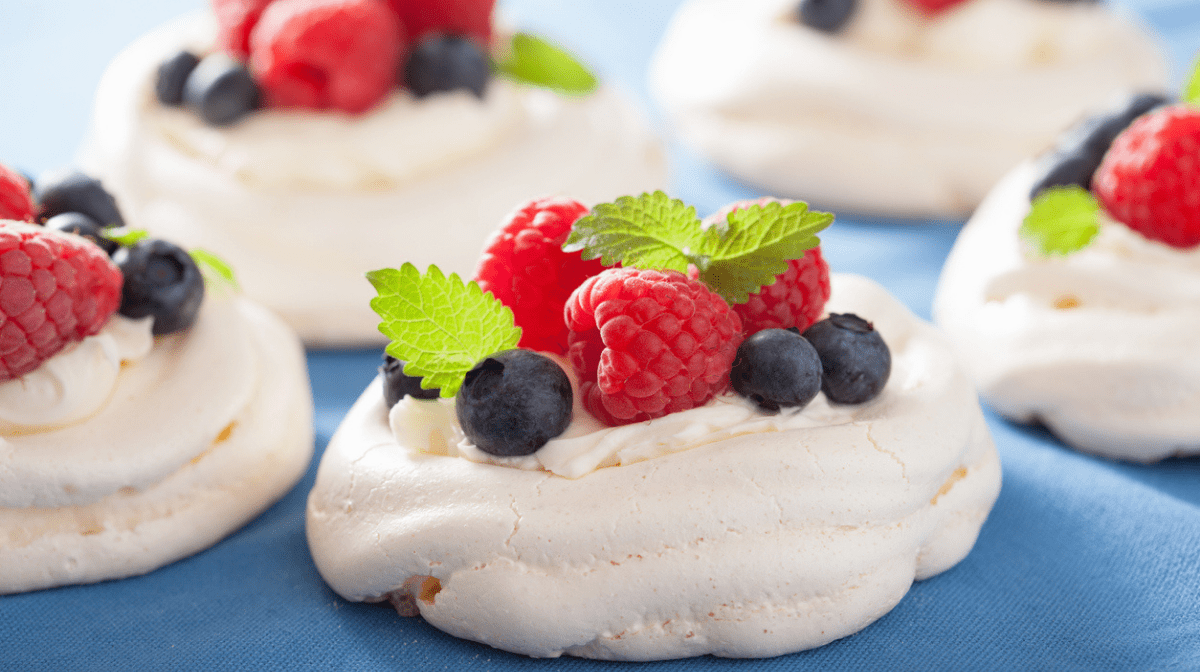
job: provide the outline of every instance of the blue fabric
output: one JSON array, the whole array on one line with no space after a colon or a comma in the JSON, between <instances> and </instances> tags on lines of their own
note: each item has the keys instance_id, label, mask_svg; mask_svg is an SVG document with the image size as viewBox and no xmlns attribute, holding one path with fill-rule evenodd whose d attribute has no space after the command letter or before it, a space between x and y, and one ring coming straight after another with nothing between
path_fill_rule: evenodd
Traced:
<instances>
[{"instance_id":1,"label":"blue fabric","mask_svg":"<svg viewBox=\"0 0 1200 672\"><path fill-rule=\"evenodd\" d=\"M707 658L640 665L647 670L1200 670L1200 459L1171 460L1152 466L1122 464L1073 453L1043 431L988 417L1003 461L1004 487L972 553L960 565L938 577L916 584L896 609L862 632L819 649L767 660L735 661ZM607 670L621 666L575 659L531 660L446 636L418 619L404 619L387 607L345 603L323 585L309 557L303 533L303 507L316 464L296 489L252 524L206 551L140 578L0 597L0 670L228 669L249 670ZM84 129L88 99L104 62L130 38L199 1L4 0L0 8L7 41L0 46L0 158L34 171L66 162ZM676 0L513 0L505 5L517 23L570 44L606 75L645 99L643 68ZM835 269L873 276L926 317L939 268L960 225L888 222L846 216L824 236L826 255ZM377 352L313 352L308 359L317 405L317 457L347 409L375 372ZM1131 0L1128 6L1152 22L1168 41L1178 78L1200 43L1200 5L1194 0ZM728 180L686 151L675 149L676 193L707 213L728 201L757 194Z\"/></svg>"}]
</instances>

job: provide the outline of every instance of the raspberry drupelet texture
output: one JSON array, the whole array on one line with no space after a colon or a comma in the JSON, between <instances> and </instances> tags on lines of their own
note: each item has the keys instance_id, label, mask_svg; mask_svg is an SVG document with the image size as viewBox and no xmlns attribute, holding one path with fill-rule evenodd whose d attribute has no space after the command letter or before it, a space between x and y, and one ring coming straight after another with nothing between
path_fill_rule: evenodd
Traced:
<instances>
[{"instance_id":1,"label":"raspberry drupelet texture","mask_svg":"<svg viewBox=\"0 0 1200 672\"><path fill-rule=\"evenodd\" d=\"M1139 118L1113 141L1093 179L1093 191L1109 215L1148 238L1179 248L1190 248L1200 244L1200 109L1186 104L1156 109Z\"/></svg>"},{"instance_id":2,"label":"raspberry drupelet texture","mask_svg":"<svg viewBox=\"0 0 1200 672\"><path fill-rule=\"evenodd\" d=\"M331 108L353 113L363 112L382 100L396 85L404 43L403 29L392 12L379 0L277 0L265 9L251 36L251 69L266 98L267 105L273 107Z\"/></svg>"},{"instance_id":3,"label":"raspberry drupelet texture","mask_svg":"<svg viewBox=\"0 0 1200 672\"><path fill-rule=\"evenodd\" d=\"M33 370L68 344L97 333L117 309L121 299L122 275L116 266L100 248L84 238L18 222L0 221L0 382L17 378Z\"/></svg>"},{"instance_id":4,"label":"raspberry drupelet texture","mask_svg":"<svg viewBox=\"0 0 1200 672\"><path fill-rule=\"evenodd\" d=\"M582 261L581 252L567 253L561 249L573 223L588 212L588 208L575 200L559 197L535 199L517 208L489 239L477 267L475 280L483 291L490 292L513 311L516 325L522 329L520 348L566 354L568 345L568 330L563 318L564 307L573 290L588 278L601 272L604 268L599 260Z\"/></svg>"},{"instance_id":5,"label":"raspberry drupelet texture","mask_svg":"<svg viewBox=\"0 0 1200 672\"><path fill-rule=\"evenodd\" d=\"M565 312L569 335L569 358L580 380L580 391L586 409L608 425L629 424L700 406L728 387L730 367L742 338L741 320L721 297L711 291L702 283L677 272L612 267L584 282L569 298Z\"/></svg>"},{"instance_id":6,"label":"raspberry drupelet texture","mask_svg":"<svg viewBox=\"0 0 1200 672\"><path fill-rule=\"evenodd\" d=\"M809 249L802 258L788 261L788 269L777 277L775 282L750 295L745 303L733 305L733 309L742 320L745 334L749 336L765 329L785 329L794 327L802 331L820 319L831 292L829 267L823 258L819 247Z\"/></svg>"},{"instance_id":7,"label":"raspberry drupelet texture","mask_svg":"<svg viewBox=\"0 0 1200 672\"><path fill-rule=\"evenodd\" d=\"M37 211L37 207L33 200L29 183L21 174L3 165L0 165L0 219L23 221L32 221Z\"/></svg>"}]
</instances>

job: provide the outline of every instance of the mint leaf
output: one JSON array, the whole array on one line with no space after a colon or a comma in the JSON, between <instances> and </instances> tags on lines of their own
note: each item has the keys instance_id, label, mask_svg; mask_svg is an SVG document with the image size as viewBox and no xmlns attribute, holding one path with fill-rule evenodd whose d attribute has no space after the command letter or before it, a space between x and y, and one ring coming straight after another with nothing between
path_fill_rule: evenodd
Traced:
<instances>
[{"instance_id":1,"label":"mint leaf","mask_svg":"<svg viewBox=\"0 0 1200 672\"><path fill-rule=\"evenodd\" d=\"M1055 187L1042 191L1033 201L1031 210L1024 220L1019 231L1019 236L1041 256L1066 255L1086 247L1099 232L1099 204L1091 193L1077 185Z\"/></svg>"},{"instance_id":2,"label":"mint leaf","mask_svg":"<svg viewBox=\"0 0 1200 672\"><path fill-rule=\"evenodd\" d=\"M555 90L570 95L585 95L595 90L598 83L596 78L586 67L565 51L531 34L518 33L513 36L510 49L503 59L495 64L499 72L517 81Z\"/></svg>"},{"instance_id":3,"label":"mint leaf","mask_svg":"<svg viewBox=\"0 0 1200 672\"><path fill-rule=\"evenodd\" d=\"M195 261L206 281L212 282L219 281L224 283L236 290L241 290L232 268L223 260L212 252L197 248L189 251L190 256Z\"/></svg>"},{"instance_id":4,"label":"mint leaf","mask_svg":"<svg viewBox=\"0 0 1200 672\"><path fill-rule=\"evenodd\" d=\"M382 319L379 330L392 341L386 348L387 353L405 362L404 373L411 376L421 376L424 389L441 388L441 397L454 397L461 386L466 373L480 360L499 351L516 348L522 332L515 324L512 310L491 295L483 293L475 282L465 284L455 273L447 277L435 266L430 266L423 276L412 263L406 263L399 269L385 269L369 272L365 275L379 293L369 304Z\"/></svg>"},{"instance_id":5,"label":"mint leaf","mask_svg":"<svg viewBox=\"0 0 1200 672\"><path fill-rule=\"evenodd\" d=\"M590 213L575 222L563 248L567 252L581 251L584 259L600 258L605 267L619 263L645 269L674 270L686 273L689 263L695 263L692 252L704 246L705 236L694 208L668 196L661 190L636 197L624 196L611 203L598 204Z\"/></svg>"},{"instance_id":6,"label":"mint leaf","mask_svg":"<svg viewBox=\"0 0 1200 672\"><path fill-rule=\"evenodd\" d=\"M1181 92L1181 101L1185 103L1196 105L1200 105L1200 56L1198 56L1192 65L1189 76L1185 82Z\"/></svg>"},{"instance_id":7,"label":"mint leaf","mask_svg":"<svg viewBox=\"0 0 1200 672\"><path fill-rule=\"evenodd\" d=\"M745 302L749 295L774 282L777 275L786 270L788 260L800 258L806 250L819 245L816 233L830 225L835 217L829 213L810 211L806 203L756 205L731 212L726 218L706 228L696 216L695 209L659 191L637 197L621 197L614 203L596 205L592 212L575 223L563 249L568 252L580 251L584 259L600 258L605 266L617 264L645 269L674 270L686 273L689 265L695 265L706 285L732 304Z\"/></svg>"},{"instance_id":8,"label":"mint leaf","mask_svg":"<svg viewBox=\"0 0 1200 672\"><path fill-rule=\"evenodd\" d=\"M131 229L127 227L108 228L104 232L105 237L123 247L132 247L142 240L149 237L148 231L141 229Z\"/></svg>"},{"instance_id":9,"label":"mint leaf","mask_svg":"<svg viewBox=\"0 0 1200 672\"><path fill-rule=\"evenodd\" d=\"M815 234L829 226L835 218L831 213L810 211L806 202L796 202L785 205L772 201L764 206L757 205L733 211L728 215L723 232L712 245L705 247L704 251L711 260L706 268L701 266L700 280L732 304L745 302L749 295L774 282L776 277L787 269L787 260L801 258L808 249L818 246L820 242Z\"/></svg>"}]
</instances>

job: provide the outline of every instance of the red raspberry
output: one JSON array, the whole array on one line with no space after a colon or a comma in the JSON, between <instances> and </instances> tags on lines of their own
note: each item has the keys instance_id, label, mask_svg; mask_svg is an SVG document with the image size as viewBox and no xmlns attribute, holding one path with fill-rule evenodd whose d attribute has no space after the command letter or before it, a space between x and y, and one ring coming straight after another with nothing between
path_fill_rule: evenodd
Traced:
<instances>
[{"instance_id":1,"label":"red raspberry","mask_svg":"<svg viewBox=\"0 0 1200 672\"><path fill-rule=\"evenodd\" d=\"M775 282L750 295L747 301L732 307L742 320L746 336L771 328L788 328L795 327L803 331L820 319L831 292L829 269L818 247L807 250L802 258L788 261L788 269L777 276Z\"/></svg>"},{"instance_id":2,"label":"red raspberry","mask_svg":"<svg viewBox=\"0 0 1200 672\"><path fill-rule=\"evenodd\" d=\"M19 173L3 165L0 165L0 220L16 220L33 222L38 207L33 202L28 181Z\"/></svg>"},{"instance_id":3,"label":"red raspberry","mask_svg":"<svg viewBox=\"0 0 1200 672\"><path fill-rule=\"evenodd\" d=\"M561 250L574 222L589 212L587 207L572 199L553 197L531 200L510 214L505 224L489 237L475 274L475 280L484 291L488 291L513 310L516 324L522 328L521 348L566 354L568 346L568 331L563 318L564 307L572 291L588 278L601 272L604 268L598 259L583 261L580 252L567 254Z\"/></svg>"},{"instance_id":4,"label":"red raspberry","mask_svg":"<svg viewBox=\"0 0 1200 672\"><path fill-rule=\"evenodd\" d=\"M482 45L487 45L491 36L491 16L495 0L387 0L387 3L399 18L411 40L414 44L427 34L433 32L452 35L466 35L478 40Z\"/></svg>"},{"instance_id":5,"label":"red raspberry","mask_svg":"<svg viewBox=\"0 0 1200 672\"><path fill-rule=\"evenodd\" d=\"M569 298L565 311L569 334L569 356L580 381L580 392L586 409L606 424L618 425L647 420L700 406L727 387L730 367L742 338L740 319L724 300L700 282L673 271L660 271L631 268L610 268L584 282Z\"/></svg>"},{"instance_id":6,"label":"red raspberry","mask_svg":"<svg viewBox=\"0 0 1200 672\"><path fill-rule=\"evenodd\" d=\"M1157 109L1140 117L1114 140L1093 178L1092 189L1109 215L1148 238L1179 248L1190 248L1200 244L1200 109L1191 106L1177 105Z\"/></svg>"},{"instance_id":7,"label":"red raspberry","mask_svg":"<svg viewBox=\"0 0 1200 672\"><path fill-rule=\"evenodd\" d=\"M251 36L250 68L264 93L268 107L333 108L359 114L377 104L396 86L401 54L403 50L403 34L395 16L379 0L277 0L264 11Z\"/></svg>"},{"instance_id":8,"label":"red raspberry","mask_svg":"<svg viewBox=\"0 0 1200 672\"><path fill-rule=\"evenodd\" d=\"M932 16L943 12L956 5L960 4L966 0L908 0L909 3L913 5L924 14L928 16Z\"/></svg>"},{"instance_id":9,"label":"red raspberry","mask_svg":"<svg viewBox=\"0 0 1200 672\"><path fill-rule=\"evenodd\" d=\"M244 60L250 55L250 36L262 13L274 0L212 0L213 9L218 25L218 45L225 52L240 60Z\"/></svg>"},{"instance_id":10,"label":"red raspberry","mask_svg":"<svg viewBox=\"0 0 1200 672\"><path fill-rule=\"evenodd\" d=\"M15 379L33 370L68 344L98 332L120 304L123 278L118 268L99 247L84 238L18 222L1 222L0 227L0 381Z\"/></svg>"}]
</instances>

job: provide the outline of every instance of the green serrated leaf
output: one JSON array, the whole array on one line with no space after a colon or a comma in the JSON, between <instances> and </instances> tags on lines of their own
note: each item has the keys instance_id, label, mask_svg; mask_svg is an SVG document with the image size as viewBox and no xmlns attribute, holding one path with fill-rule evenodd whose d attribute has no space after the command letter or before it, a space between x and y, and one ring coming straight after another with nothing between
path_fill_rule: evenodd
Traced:
<instances>
[{"instance_id":1,"label":"green serrated leaf","mask_svg":"<svg viewBox=\"0 0 1200 672\"><path fill-rule=\"evenodd\" d=\"M595 90L598 84L597 79L588 69L567 52L542 39L528 33L518 33L513 36L510 51L495 65L499 72L517 81L555 90L570 95L586 95Z\"/></svg>"},{"instance_id":2,"label":"green serrated leaf","mask_svg":"<svg viewBox=\"0 0 1200 672\"><path fill-rule=\"evenodd\" d=\"M123 247L132 247L142 240L149 237L148 231L141 229L133 229L126 227L107 228L104 232L105 237Z\"/></svg>"},{"instance_id":3,"label":"green serrated leaf","mask_svg":"<svg viewBox=\"0 0 1200 672\"><path fill-rule=\"evenodd\" d=\"M410 262L397 269L384 269L365 274L379 295L369 303L381 319L379 330L392 341L385 349L389 354L405 362L404 373L411 376L421 376L424 389L440 388L442 397L453 397L461 386L466 373L481 359L497 352L517 347L522 331L515 325L512 310L489 294L485 294L474 281L465 284L455 273L447 277L435 266L430 266L423 276Z\"/></svg>"},{"instance_id":4,"label":"green serrated leaf","mask_svg":"<svg viewBox=\"0 0 1200 672\"><path fill-rule=\"evenodd\" d=\"M234 289L241 291L233 270L225 261L215 254L203 249L192 249L189 253L208 282L222 282Z\"/></svg>"},{"instance_id":5,"label":"green serrated leaf","mask_svg":"<svg viewBox=\"0 0 1200 672\"><path fill-rule=\"evenodd\" d=\"M749 295L774 282L777 275L786 270L788 260L801 258L807 250L821 243L815 234L829 226L835 218L831 213L811 211L805 202L795 202L785 205L775 202L732 211L728 214L722 235L708 238L702 252L709 260L707 266L699 266L701 280L732 304L745 302Z\"/></svg>"},{"instance_id":6,"label":"green serrated leaf","mask_svg":"<svg viewBox=\"0 0 1200 672\"><path fill-rule=\"evenodd\" d=\"M1200 55L1196 59L1192 64L1188 78L1185 80L1181 95L1181 101L1185 103L1196 105L1200 105Z\"/></svg>"},{"instance_id":7,"label":"green serrated leaf","mask_svg":"<svg viewBox=\"0 0 1200 672\"><path fill-rule=\"evenodd\" d=\"M700 262L707 267L707 260L696 253L708 236L702 229L694 208L660 191L634 196L622 196L613 203L599 204L587 215L575 222L563 248L567 252L581 251L584 259L600 258L603 265L610 266L617 264L646 269L687 271L688 264Z\"/></svg>"},{"instance_id":8,"label":"green serrated leaf","mask_svg":"<svg viewBox=\"0 0 1200 672\"><path fill-rule=\"evenodd\" d=\"M1031 209L1020 227L1019 235L1037 254L1044 256L1069 254L1087 246L1099 232L1099 204L1091 193L1076 185L1061 187L1054 187L1043 191L1033 200Z\"/></svg>"}]
</instances>

